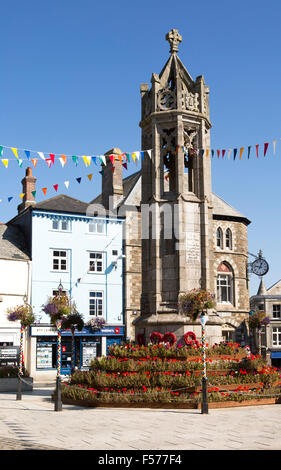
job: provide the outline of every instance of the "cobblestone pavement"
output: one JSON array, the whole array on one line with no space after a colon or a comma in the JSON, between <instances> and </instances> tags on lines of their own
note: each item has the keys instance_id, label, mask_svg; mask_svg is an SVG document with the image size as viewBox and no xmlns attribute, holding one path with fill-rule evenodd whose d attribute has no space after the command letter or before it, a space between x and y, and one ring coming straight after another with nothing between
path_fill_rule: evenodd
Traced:
<instances>
[{"instance_id":1,"label":"cobblestone pavement","mask_svg":"<svg viewBox=\"0 0 281 470\"><path fill-rule=\"evenodd\" d=\"M226 408L222 409L210 409L208 414L201 415L200 410L183 410L99 408L84 408L65 404L60 412L54 412L54 404L51 400L52 388L35 385L33 392L24 392L21 400L16 400L16 394L0 393L0 450L48 449L75 450L101 450L105 451L124 450L267 450L281 450L281 405L264 405L256 407Z\"/></svg>"}]
</instances>

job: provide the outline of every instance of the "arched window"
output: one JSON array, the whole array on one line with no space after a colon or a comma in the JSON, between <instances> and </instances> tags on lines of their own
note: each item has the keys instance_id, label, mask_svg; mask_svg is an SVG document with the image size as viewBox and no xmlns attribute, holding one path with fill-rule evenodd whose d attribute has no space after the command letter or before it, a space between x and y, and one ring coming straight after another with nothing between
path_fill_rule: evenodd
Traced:
<instances>
[{"instance_id":1,"label":"arched window","mask_svg":"<svg viewBox=\"0 0 281 470\"><path fill-rule=\"evenodd\" d=\"M216 234L217 242L217 247L222 248L223 246L223 234L221 229L220 226L217 230Z\"/></svg>"},{"instance_id":2,"label":"arched window","mask_svg":"<svg viewBox=\"0 0 281 470\"><path fill-rule=\"evenodd\" d=\"M227 263L223 262L218 266L217 272L217 303L227 303L234 304L234 278L232 268Z\"/></svg>"},{"instance_id":3,"label":"arched window","mask_svg":"<svg viewBox=\"0 0 281 470\"><path fill-rule=\"evenodd\" d=\"M228 249L232 250L232 233L230 229L228 228L227 227L225 238L225 245L227 249L228 247Z\"/></svg>"}]
</instances>

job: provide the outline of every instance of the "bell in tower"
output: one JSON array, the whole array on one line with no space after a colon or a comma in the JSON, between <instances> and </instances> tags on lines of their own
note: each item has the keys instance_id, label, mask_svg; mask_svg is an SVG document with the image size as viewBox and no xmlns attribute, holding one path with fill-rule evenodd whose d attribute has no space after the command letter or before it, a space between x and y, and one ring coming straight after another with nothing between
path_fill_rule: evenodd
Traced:
<instances>
[{"instance_id":1,"label":"bell in tower","mask_svg":"<svg viewBox=\"0 0 281 470\"><path fill-rule=\"evenodd\" d=\"M215 286L211 277L213 258L211 166L209 157L202 157L201 149L210 148L209 88L205 85L203 75L193 80L177 55L179 45L183 39L175 28L165 36L170 45L170 56L160 74L152 74L151 87L147 84L141 84L141 110L142 150L152 149L151 158L146 154L142 164L142 278L141 315L136 324L136 331L145 334L147 341L152 331L174 331L180 338L190 327L189 321L178 314L177 304L179 295L196 288L210 290Z\"/></svg>"}]
</instances>

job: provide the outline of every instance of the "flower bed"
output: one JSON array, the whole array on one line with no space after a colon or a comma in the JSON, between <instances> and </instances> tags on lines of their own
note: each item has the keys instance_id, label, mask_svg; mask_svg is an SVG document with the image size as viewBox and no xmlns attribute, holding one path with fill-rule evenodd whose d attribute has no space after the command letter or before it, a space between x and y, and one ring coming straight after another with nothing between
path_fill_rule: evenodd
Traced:
<instances>
[{"instance_id":1,"label":"flower bed","mask_svg":"<svg viewBox=\"0 0 281 470\"><path fill-rule=\"evenodd\" d=\"M202 348L175 347L175 345L167 346L153 344L145 347L132 345L116 346L111 348L109 357L93 360L89 371L77 371L71 377L69 383L64 384L62 390L62 399L88 403L87 406L114 406L157 407L164 408L168 406L198 408L201 398L202 368L202 360L198 352ZM248 400L248 395L256 400L266 398L266 394L270 393L272 398L280 396L280 371L275 368L266 366L261 357L245 357L245 350L236 344L223 344L208 349L207 371L208 383L208 402L218 402L243 401ZM180 349L186 351L186 356L175 357ZM190 356L187 352L196 350L197 355ZM237 357L239 352L241 360Z\"/></svg>"}]
</instances>

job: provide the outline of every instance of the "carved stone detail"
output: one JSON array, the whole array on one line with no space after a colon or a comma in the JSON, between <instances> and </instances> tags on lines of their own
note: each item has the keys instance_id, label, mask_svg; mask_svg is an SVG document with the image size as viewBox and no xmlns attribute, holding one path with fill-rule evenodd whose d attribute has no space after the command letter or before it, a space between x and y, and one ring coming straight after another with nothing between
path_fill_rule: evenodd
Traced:
<instances>
[{"instance_id":1,"label":"carved stone detail","mask_svg":"<svg viewBox=\"0 0 281 470\"><path fill-rule=\"evenodd\" d=\"M182 85L182 108L185 110L194 111L199 112L199 94L197 93L193 93L187 89L187 88L183 82Z\"/></svg>"},{"instance_id":2,"label":"carved stone detail","mask_svg":"<svg viewBox=\"0 0 281 470\"><path fill-rule=\"evenodd\" d=\"M167 88L162 89L158 92L157 99L157 104L158 110L163 111L171 110L176 108L176 91L166 87Z\"/></svg>"}]
</instances>

